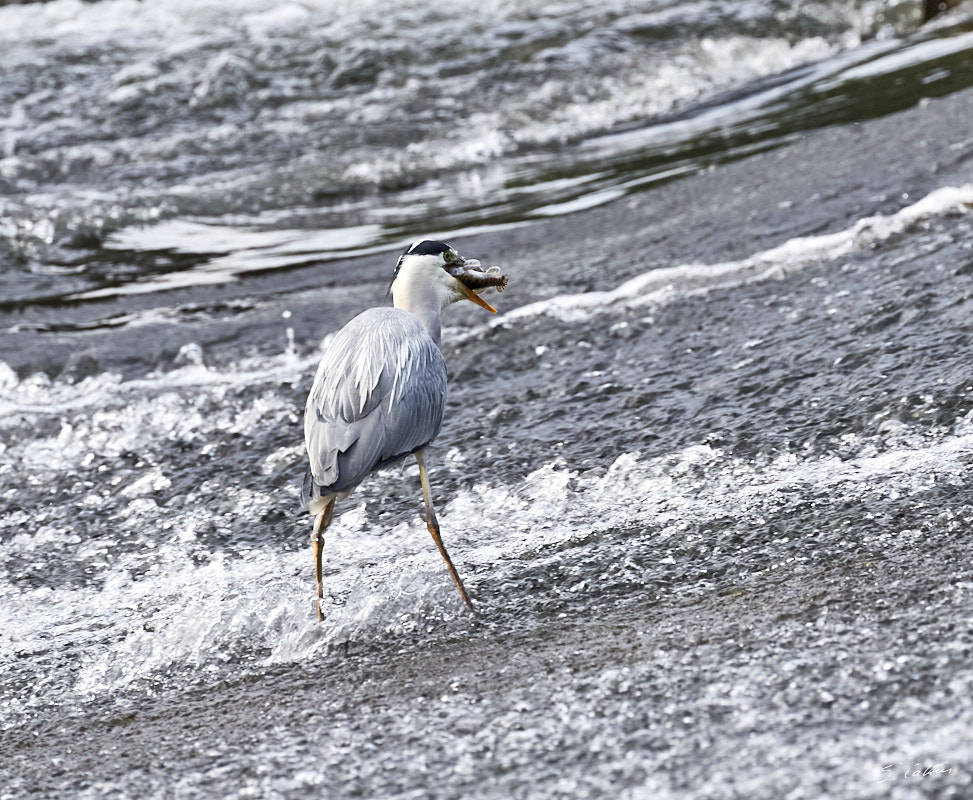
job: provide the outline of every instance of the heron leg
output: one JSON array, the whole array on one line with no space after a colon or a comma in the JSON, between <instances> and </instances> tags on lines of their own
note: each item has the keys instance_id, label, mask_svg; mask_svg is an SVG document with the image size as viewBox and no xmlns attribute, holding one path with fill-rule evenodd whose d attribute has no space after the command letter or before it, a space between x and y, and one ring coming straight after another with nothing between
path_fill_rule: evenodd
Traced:
<instances>
[{"instance_id":1,"label":"heron leg","mask_svg":"<svg viewBox=\"0 0 973 800\"><path fill-rule=\"evenodd\" d=\"M470 611L476 612L457 571L453 564L441 538L439 524L432 504L430 487L424 460L424 450L418 450L415 454L419 466L421 482L426 513L426 519L427 527L433 538L459 591L463 601Z\"/></svg>"},{"instance_id":2,"label":"heron leg","mask_svg":"<svg viewBox=\"0 0 973 800\"><path fill-rule=\"evenodd\" d=\"M314 558L315 566L316 605L317 619L320 623L323 619L323 614L321 608L321 600L323 596L322 563L322 557L324 542L324 533L332 521L335 500L333 497L321 512L316 516L311 536L312 553Z\"/></svg>"}]
</instances>

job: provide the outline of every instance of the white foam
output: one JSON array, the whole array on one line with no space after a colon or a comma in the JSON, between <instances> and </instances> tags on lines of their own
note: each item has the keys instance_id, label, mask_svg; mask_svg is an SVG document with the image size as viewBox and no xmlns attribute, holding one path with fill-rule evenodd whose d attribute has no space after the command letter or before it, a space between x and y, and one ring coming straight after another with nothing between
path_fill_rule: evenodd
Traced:
<instances>
[{"instance_id":1,"label":"white foam","mask_svg":"<svg viewBox=\"0 0 973 800\"><path fill-rule=\"evenodd\" d=\"M541 315L550 315L576 322L597 314L614 313L621 307L632 308L663 303L670 298L748 282L774 278L804 267L836 259L854 252L864 250L901 233L922 220L953 212L968 212L973 203L973 182L959 186L944 186L890 215L878 214L860 219L848 228L833 233L793 238L780 245L742 260L709 264L687 264L649 271L628 280L612 290L558 295L514 309L489 324L496 325Z\"/></svg>"},{"instance_id":2,"label":"white foam","mask_svg":"<svg viewBox=\"0 0 973 800\"><path fill-rule=\"evenodd\" d=\"M158 506L146 493L167 480L161 469L151 468L130 486L120 519L145 535L145 549L120 553L113 541L72 539L75 558L87 559L98 580L83 588L24 590L0 583L0 626L8 651L42 651L59 641L66 651L82 653L71 693L86 697L147 680L180 667L217 668L231 660L283 663L308 660L322 648L344 641L402 635L427 625L462 624L464 613L418 513L389 530L373 528L359 505L337 516L327 538L325 624L315 623L312 613L310 554L266 545L212 552L199 535L204 530L234 530L236 511L224 514L188 507L175 512ZM760 463L730 456L717 448L695 445L671 456L643 459L635 452L622 454L603 475L581 475L558 460L539 468L518 485L485 484L460 492L440 509L440 523L456 563L487 610L493 602L490 593L567 545L584 548L598 542L598 534L627 526L651 526L660 561L691 526L729 518L759 524L767 508L779 508L798 496L826 494L834 500L908 496L944 479L964 480L973 433L930 441L918 436L882 451L874 442L860 441L858 458L806 458L791 453ZM69 543L63 530L42 526L13 536L0 527L0 553L4 560L23 559ZM256 515L278 502L268 494L239 492L239 505ZM71 620L50 630L48 620Z\"/></svg>"},{"instance_id":3,"label":"white foam","mask_svg":"<svg viewBox=\"0 0 973 800\"><path fill-rule=\"evenodd\" d=\"M258 359L247 359L229 365L222 369L211 369L201 362L202 354L196 359L182 359L190 363L172 370L150 374L145 377L123 381L120 375L107 372L90 376L75 384L59 381L52 382L44 373L37 373L18 381L15 373L4 362L0 362L0 384L5 390L0 400L0 428L13 422L17 415L60 415L85 409L107 410L138 401L139 395L147 403L155 402L156 395L169 393L170 399L180 397L174 391L197 387L215 395L228 389L248 387L263 384L273 385L292 384L304 373L314 368L320 359L320 353L301 358L291 351L279 355Z\"/></svg>"}]
</instances>

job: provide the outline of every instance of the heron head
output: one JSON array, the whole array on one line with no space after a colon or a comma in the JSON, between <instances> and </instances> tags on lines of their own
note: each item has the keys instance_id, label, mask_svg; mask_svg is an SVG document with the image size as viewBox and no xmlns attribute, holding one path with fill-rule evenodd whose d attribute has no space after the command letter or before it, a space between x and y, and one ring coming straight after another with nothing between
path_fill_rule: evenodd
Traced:
<instances>
[{"instance_id":1,"label":"heron head","mask_svg":"<svg viewBox=\"0 0 973 800\"><path fill-rule=\"evenodd\" d=\"M394 297L398 286L407 284L413 292L417 283L426 291L435 291L443 307L459 300L466 299L496 314L496 309L477 294L493 286L500 292L506 287L507 279L501 275L498 266L483 271L479 260L462 257L451 245L440 241L419 240L406 249L399 258L396 266L391 289Z\"/></svg>"}]
</instances>

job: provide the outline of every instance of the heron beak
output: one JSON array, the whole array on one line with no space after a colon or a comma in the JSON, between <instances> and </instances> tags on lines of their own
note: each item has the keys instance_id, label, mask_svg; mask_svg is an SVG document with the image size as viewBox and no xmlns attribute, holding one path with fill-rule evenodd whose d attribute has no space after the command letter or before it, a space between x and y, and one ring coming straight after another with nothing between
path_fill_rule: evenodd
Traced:
<instances>
[{"instance_id":1,"label":"heron beak","mask_svg":"<svg viewBox=\"0 0 973 800\"><path fill-rule=\"evenodd\" d=\"M493 313L498 313L496 309L484 300L471 289L464 284L459 278L457 281L460 291L465 298L487 310Z\"/></svg>"}]
</instances>

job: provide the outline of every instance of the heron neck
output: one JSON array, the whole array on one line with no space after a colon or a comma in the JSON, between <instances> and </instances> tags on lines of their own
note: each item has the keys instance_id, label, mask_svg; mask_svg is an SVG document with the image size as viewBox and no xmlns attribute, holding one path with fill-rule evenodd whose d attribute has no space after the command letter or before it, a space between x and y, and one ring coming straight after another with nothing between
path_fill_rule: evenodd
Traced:
<instances>
[{"instance_id":1,"label":"heron neck","mask_svg":"<svg viewBox=\"0 0 973 800\"><path fill-rule=\"evenodd\" d=\"M440 298L433 293L414 291L409 291L409 285L393 295L393 303L395 307L409 312L420 320L435 343L440 346L441 340L441 319L442 307Z\"/></svg>"}]
</instances>

